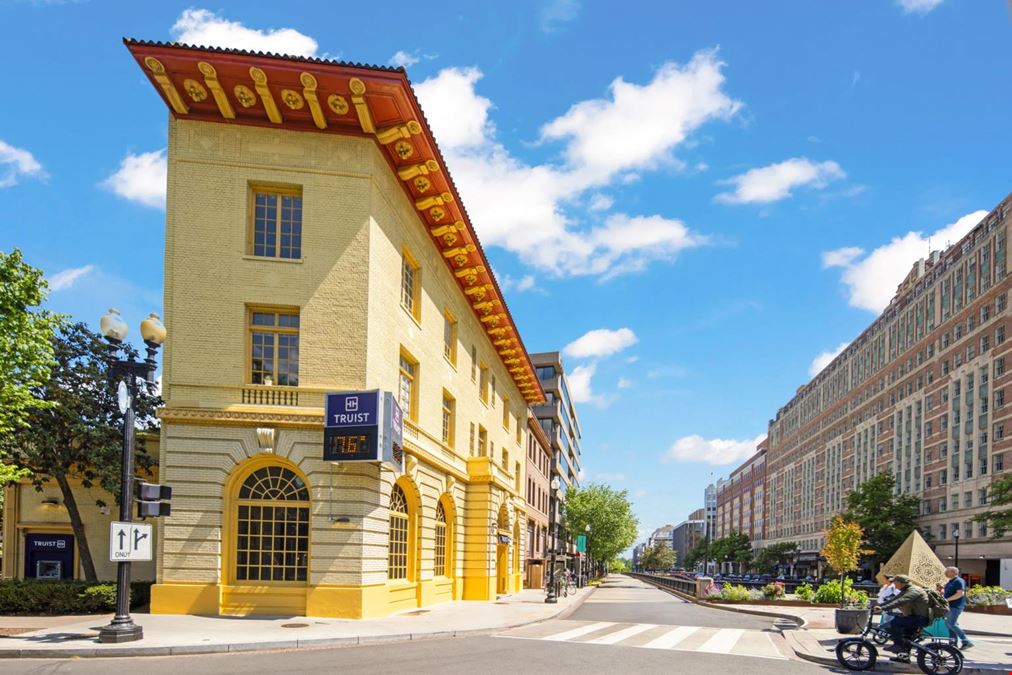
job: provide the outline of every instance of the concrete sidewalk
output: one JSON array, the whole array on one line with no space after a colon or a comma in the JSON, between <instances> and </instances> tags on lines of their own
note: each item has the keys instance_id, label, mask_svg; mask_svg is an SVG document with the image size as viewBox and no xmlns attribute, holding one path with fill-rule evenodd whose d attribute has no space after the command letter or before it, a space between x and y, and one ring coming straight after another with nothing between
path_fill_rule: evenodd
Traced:
<instances>
[{"instance_id":1,"label":"concrete sidewalk","mask_svg":"<svg viewBox=\"0 0 1012 675\"><path fill-rule=\"evenodd\" d=\"M575 610L595 589L590 586L550 606L544 603L545 591L529 589L493 602L456 601L376 619L354 620L296 617L224 617L133 614L134 621L144 628L145 640L123 644L100 644L97 640L98 629L111 619L111 615L79 617L77 622L54 621L49 627L29 633L0 638L0 658L38 658L147 656L315 648L488 634L563 616ZM0 627L11 618L24 625L45 621L49 617L0 617Z\"/></svg>"},{"instance_id":2,"label":"concrete sidewalk","mask_svg":"<svg viewBox=\"0 0 1012 675\"><path fill-rule=\"evenodd\" d=\"M807 629L794 631L784 631L785 640L798 657L823 665L839 667L835 654L836 645L840 640L850 636L842 635L831 629ZM965 662L963 674L985 673L992 675L997 672L1006 673L1012 670L1012 640L985 637L972 640L975 646L963 652ZM920 672L915 663L909 665L890 662L889 658L893 654L878 646L878 660L874 670L884 672Z\"/></svg>"}]
</instances>

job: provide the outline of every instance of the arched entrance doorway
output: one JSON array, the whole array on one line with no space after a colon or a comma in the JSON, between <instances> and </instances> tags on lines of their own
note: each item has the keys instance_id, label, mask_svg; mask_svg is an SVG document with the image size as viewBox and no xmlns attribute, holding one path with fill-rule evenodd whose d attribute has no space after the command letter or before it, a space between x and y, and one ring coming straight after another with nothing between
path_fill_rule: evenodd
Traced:
<instances>
[{"instance_id":1,"label":"arched entrance doorway","mask_svg":"<svg viewBox=\"0 0 1012 675\"><path fill-rule=\"evenodd\" d=\"M500 508L497 521L496 546L496 594L505 594L509 593L509 550L511 541L510 536L508 512L505 505Z\"/></svg>"}]
</instances>

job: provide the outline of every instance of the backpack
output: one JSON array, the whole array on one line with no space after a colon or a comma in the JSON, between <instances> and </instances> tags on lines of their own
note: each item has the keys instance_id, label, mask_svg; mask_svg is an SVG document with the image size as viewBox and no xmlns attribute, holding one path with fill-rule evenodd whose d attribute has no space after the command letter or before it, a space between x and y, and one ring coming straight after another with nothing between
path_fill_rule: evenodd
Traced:
<instances>
[{"instance_id":1,"label":"backpack","mask_svg":"<svg viewBox=\"0 0 1012 675\"><path fill-rule=\"evenodd\" d=\"M932 621L938 619L947 617L949 610L949 606L948 602L941 593L933 589L925 589L928 602L928 611L929 617Z\"/></svg>"}]
</instances>

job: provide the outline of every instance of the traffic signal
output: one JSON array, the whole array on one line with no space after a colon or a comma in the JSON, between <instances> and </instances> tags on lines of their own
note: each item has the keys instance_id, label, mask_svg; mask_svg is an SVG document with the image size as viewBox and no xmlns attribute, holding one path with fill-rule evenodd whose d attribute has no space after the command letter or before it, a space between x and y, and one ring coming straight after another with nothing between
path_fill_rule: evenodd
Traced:
<instances>
[{"instance_id":1,"label":"traffic signal","mask_svg":"<svg viewBox=\"0 0 1012 675\"><path fill-rule=\"evenodd\" d=\"M138 490L138 505L137 514L139 518L171 516L171 505L172 487L163 485L140 482Z\"/></svg>"}]
</instances>

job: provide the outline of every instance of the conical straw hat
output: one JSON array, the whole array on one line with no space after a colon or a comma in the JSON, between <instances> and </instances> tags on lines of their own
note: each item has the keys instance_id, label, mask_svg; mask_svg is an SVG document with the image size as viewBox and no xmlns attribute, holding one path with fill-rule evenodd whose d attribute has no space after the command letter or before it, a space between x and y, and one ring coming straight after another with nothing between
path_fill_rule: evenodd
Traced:
<instances>
[{"instance_id":1,"label":"conical straw hat","mask_svg":"<svg viewBox=\"0 0 1012 675\"><path fill-rule=\"evenodd\" d=\"M884 585L887 581L884 575L907 575L915 583L922 587L933 588L939 583L943 584L947 581L944 575L945 567L921 536L918 531L914 530L879 572L875 577L878 582Z\"/></svg>"}]
</instances>

